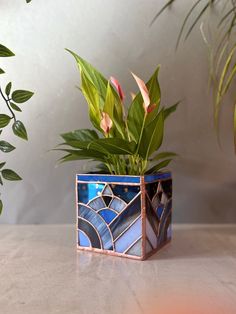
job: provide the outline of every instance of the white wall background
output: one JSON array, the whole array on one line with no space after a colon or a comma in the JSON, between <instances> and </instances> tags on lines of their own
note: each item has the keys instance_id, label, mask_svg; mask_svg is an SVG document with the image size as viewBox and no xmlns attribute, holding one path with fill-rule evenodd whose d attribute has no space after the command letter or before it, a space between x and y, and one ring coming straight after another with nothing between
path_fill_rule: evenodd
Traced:
<instances>
[{"instance_id":1,"label":"white wall background","mask_svg":"<svg viewBox=\"0 0 236 314\"><path fill-rule=\"evenodd\" d=\"M11 79L15 87L35 91L35 95L30 102L25 103L21 117L27 128L29 135L29 143L24 142L12 135L11 131L4 131L5 138L17 146L15 151L7 155L1 154L1 158L7 157L8 166L16 170L25 180L18 183L7 182L1 190L5 208L0 220L1 223L70 223L74 221L75 214L74 195L74 174L81 168L81 164L74 162L55 167L59 154L47 151L60 142L59 134L70 130L89 127L86 104L82 96L75 86L79 84L79 75L73 59L63 48L70 48L88 60L105 74L117 77L125 88L126 93L136 90L135 83L129 74L130 69L146 80L151 75L157 64L161 64L160 80L163 97L163 104L171 104L180 99L185 99L176 113L169 120L165 148L178 152L180 157L172 166L174 181L174 221L179 222L236 222L236 158L233 154L232 135L232 118L230 101L224 108L221 125L222 151L218 147L213 129L211 100L207 92L207 60L205 47L201 38L200 32L196 29L190 39L175 54L174 49L176 37L183 18L193 0L178 0L175 6L150 28L149 24L155 13L166 1L122 0L89 0L34 0L28 5L22 0L0 0L0 41L12 49L17 57L0 60L2 66L8 74L0 77L2 86Z\"/></svg>"}]
</instances>

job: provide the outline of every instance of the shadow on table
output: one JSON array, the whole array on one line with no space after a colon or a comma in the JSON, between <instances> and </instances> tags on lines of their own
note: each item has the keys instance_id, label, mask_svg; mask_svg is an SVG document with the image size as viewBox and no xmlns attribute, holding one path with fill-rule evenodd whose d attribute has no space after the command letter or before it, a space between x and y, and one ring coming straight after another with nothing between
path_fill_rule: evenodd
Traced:
<instances>
[{"instance_id":1,"label":"shadow on table","mask_svg":"<svg viewBox=\"0 0 236 314\"><path fill-rule=\"evenodd\" d=\"M229 255L236 255L236 226L229 225L213 226L215 225L199 226L196 225L192 226L180 228L180 227L173 231L173 237L172 242L165 247L150 258L150 260L170 259L183 258L183 259L190 258L203 258L201 257L209 258L222 256L226 254Z\"/></svg>"}]
</instances>

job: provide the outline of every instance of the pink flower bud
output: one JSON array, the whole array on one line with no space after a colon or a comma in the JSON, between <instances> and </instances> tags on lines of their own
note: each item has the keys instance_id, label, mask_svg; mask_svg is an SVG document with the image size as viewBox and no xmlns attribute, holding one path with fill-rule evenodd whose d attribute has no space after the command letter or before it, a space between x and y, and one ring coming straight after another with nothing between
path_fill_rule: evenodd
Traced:
<instances>
[{"instance_id":1,"label":"pink flower bud","mask_svg":"<svg viewBox=\"0 0 236 314\"><path fill-rule=\"evenodd\" d=\"M133 76L140 90L144 103L144 108L147 113L147 109L150 104L149 92L148 91L147 87L144 82L143 80L142 80L133 73L131 71L131 73Z\"/></svg>"},{"instance_id":2,"label":"pink flower bud","mask_svg":"<svg viewBox=\"0 0 236 314\"><path fill-rule=\"evenodd\" d=\"M117 91L121 100L122 101L123 101L125 96L122 89L120 84L119 84L118 80L113 77L110 77L110 80L112 84L113 84Z\"/></svg>"},{"instance_id":3,"label":"pink flower bud","mask_svg":"<svg viewBox=\"0 0 236 314\"><path fill-rule=\"evenodd\" d=\"M108 134L110 130L111 129L113 124L112 121L107 113L103 112L102 113L102 119L100 125L101 129L103 130L105 134Z\"/></svg>"}]
</instances>

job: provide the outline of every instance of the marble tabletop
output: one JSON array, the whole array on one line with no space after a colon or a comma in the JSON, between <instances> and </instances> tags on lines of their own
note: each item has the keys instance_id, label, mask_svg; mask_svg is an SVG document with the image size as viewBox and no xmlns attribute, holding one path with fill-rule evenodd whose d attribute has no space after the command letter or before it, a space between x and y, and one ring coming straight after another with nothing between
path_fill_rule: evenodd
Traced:
<instances>
[{"instance_id":1,"label":"marble tabletop","mask_svg":"<svg viewBox=\"0 0 236 314\"><path fill-rule=\"evenodd\" d=\"M67 314L124 314L160 314L196 314L236 314L236 225L174 225L173 242L146 261L138 261L87 252L77 252L75 246L75 228L71 225L0 225L0 314L49 314L54 313Z\"/></svg>"}]
</instances>

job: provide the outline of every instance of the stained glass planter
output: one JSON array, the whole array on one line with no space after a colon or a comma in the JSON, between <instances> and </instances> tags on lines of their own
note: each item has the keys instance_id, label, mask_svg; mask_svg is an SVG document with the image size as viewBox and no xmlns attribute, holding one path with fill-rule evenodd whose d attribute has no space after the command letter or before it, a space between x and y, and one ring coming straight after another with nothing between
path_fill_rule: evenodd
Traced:
<instances>
[{"instance_id":1,"label":"stained glass planter","mask_svg":"<svg viewBox=\"0 0 236 314\"><path fill-rule=\"evenodd\" d=\"M165 172L152 175L136 176L127 176L83 174L78 174L76 177L77 223L78 249L98 252L113 255L143 260L153 254L171 240L172 189L172 180L170 172Z\"/></svg>"}]
</instances>

